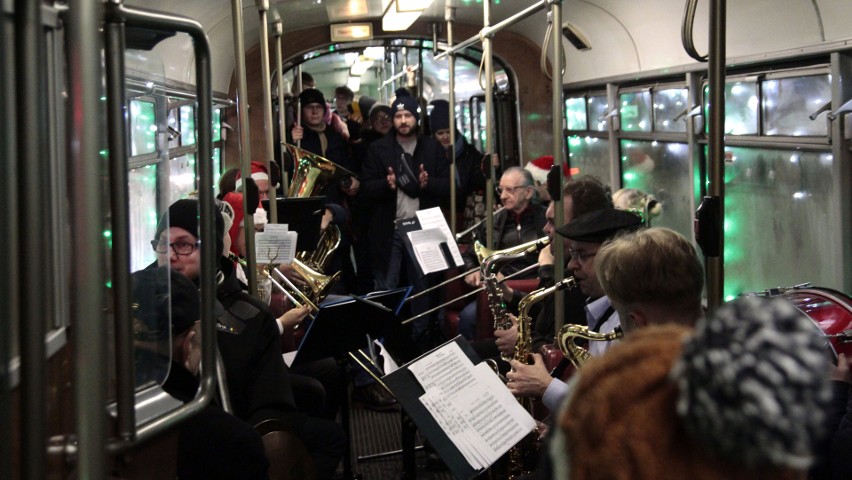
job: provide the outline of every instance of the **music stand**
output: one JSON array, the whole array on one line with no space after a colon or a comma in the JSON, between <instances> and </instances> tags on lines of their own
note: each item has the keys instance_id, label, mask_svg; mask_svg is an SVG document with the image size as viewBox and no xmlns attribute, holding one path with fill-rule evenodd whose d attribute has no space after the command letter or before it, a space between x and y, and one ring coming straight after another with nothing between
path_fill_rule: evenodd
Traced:
<instances>
[{"instance_id":1,"label":"music stand","mask_svg":"<svg viewBox=\"0 0 852 480\"><path fill-rule=\"evenodd\" d=\"M315 250L321 235L320 228L325 206L325 197L295 197L291 198L276 198L278 224L287 224L290 231L296 231L298 234L296 251L310 251ZM262 200L261 205L269 212L269 200Z\"/></svg>"}]
</instances>

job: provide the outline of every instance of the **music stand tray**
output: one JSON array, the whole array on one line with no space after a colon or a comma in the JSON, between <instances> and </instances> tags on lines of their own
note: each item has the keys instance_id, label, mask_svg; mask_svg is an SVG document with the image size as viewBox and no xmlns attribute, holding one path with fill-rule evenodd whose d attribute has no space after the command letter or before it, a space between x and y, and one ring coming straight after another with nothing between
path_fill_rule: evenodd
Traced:
<instances>
[{"instance_id":1,"label":"music stand tray","mask_svg":"<svg viewBox=\"0 0 852 480\"><path fill-rule=\"evenodd\" d=\"M310 251L315 250L321 235L320 228L325 206L325 197L295 197L291 198L276 198L278 224L287 224L290 231L296 231L298 235L296 251ZM261 200L262 206L268 213L270 200Z\"/></svg>"}]
</instances>

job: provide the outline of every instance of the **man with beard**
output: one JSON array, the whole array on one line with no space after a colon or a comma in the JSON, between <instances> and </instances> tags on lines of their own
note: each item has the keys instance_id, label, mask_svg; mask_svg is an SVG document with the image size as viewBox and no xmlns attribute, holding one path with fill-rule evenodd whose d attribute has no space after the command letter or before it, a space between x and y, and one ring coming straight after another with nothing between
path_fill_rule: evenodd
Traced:
<instances>
[{"instance_id":1,"label":"man with beard","mask_svg":"<svg viewBox=\"0 0 852 480\"><path fill-rule=\"evenodd\" d=\"M439 143L431 138L418 135L418 123L420 119L420 108L416 99L409 96L398 97L391 105L393 128L392 132L371 144L362 169L361 195L373 203L369 220L370 254L377 289L392 289L401 284L413 285L417 292L427 287L427 279L419 273L414 260L407 254L403 241L403 234L396 229L396 220L414 217L417 211L438 206L448 198L450 193L449 164ZM424 347L430 346L434 339L429 338L430 318L422 318L413 324L412 335ZM417 313L428 309L433 299L424 296L413 301L412 312Z\"/></svg>"}]
</instances>

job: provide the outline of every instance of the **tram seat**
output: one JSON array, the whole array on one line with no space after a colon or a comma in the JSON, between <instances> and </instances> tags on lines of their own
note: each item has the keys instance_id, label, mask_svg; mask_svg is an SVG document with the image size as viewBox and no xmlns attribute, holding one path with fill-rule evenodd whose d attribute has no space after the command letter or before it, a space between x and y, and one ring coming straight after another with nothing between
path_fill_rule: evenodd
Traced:
<instances>
[{"instance_id":1,"label":"tram seat","mask_svg":"<svg viewBox=\"0 0 852 480\"><path fill-rule=\"evenodd\" d=\"M270 419L262 422L254 427L260 433L269 464L268 478L279 480L311 480L316 479L316 472L310 456L300 440L293 433L289 432L284 424L277 420Z\"/></svg>"},{"instance_id":2,"label":"tram seat","mask_svg":"<svg viewBox=\"0 0 852 480\"><path fill-rule=\"evenodd\" d=\"M476 311L476 327L475 340L479 340L494 337L494 319L489 308L488 303L487 293L483 291L476 295L477 304ZM526 279L508 280L503 283L513 290L529 293L538 288L539 280L536 276L536 278Z\"/></svg>"}]
</instances>

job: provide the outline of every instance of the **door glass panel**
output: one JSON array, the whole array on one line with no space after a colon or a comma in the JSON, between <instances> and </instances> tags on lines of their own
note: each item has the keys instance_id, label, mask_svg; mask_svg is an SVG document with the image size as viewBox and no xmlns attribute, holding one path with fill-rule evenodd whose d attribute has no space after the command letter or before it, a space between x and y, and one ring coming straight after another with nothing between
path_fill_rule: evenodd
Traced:
<instances>
[{"instance_id":1,"label":"door glass panel","mask_svg":"<svg viewBox=\"0 0 852 480\"><path fill-rule=\"evenodd\" d=\"M663 132L686 132L686 119L688 96L688 89L684 88L676 88L674 89L658 90L653 92L654 114L654 131Z\"/></svg>"},{"instance_id":2,"label":"door glass panel","mask_svg":"<svg viewBox=\"0 0 852 480\"><path fill-rule=\"evenodd\" d=\"M606 116L608 113L608 103L605 95L601 95L599 96L590 96L587 101L588 105L589 125L589 129L593 131L607 131L607 125Z\"/></svg>"},{"instance_id":3,"label":"door glass panel","mask_svg":"<svg viewBox=\"0 0 852 480\"><path fill-rule=\"evenodd\" d=\"M734 135L756 135L758 131L757 112L758 105L757 86L756 82L737 81L727 83L725 90L725 119L724 126L725 134ZM706 118L709 118L709 87L705 87L705 108ZM709 128L709 119L705 128Z\"/></svg>"},{"instance_id":4,"label":"door glass panel","mask_svg":"<svg viewBox=\"0 0 852 480\"><path fill-rule=\"evenodd\" d=\"M152 101L136 100L130 100L130 110L131 154L133 156L144 154L152 153L156 151L156 141L157 127L155 115L155 103Z\"/></svg>"},{"instance_id":5,"label":"door glass panel","mask_svg":"<svg viewBox=\"0 0 852 480\"><path fill-rule=\"evenodd\" d=\"M586 100L584 97L574 97L565 99L565 108L568 130L577 130L582 131L587 129Z\"/></svg>"},{"instance_id":6,"label":"door glass panel","mask_svg":"<svg viewBox=\"0 0 852 480\"><path fill-rule=\"evenodd\" d=\"M188 154L183 156L174 158L169 161L169 173L170 193L169 205L179 199L186 198L188 194L196 189L195 154Z\"/></svg>"}]
</instances>

